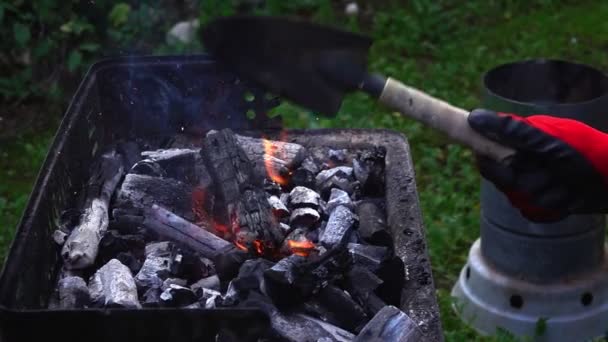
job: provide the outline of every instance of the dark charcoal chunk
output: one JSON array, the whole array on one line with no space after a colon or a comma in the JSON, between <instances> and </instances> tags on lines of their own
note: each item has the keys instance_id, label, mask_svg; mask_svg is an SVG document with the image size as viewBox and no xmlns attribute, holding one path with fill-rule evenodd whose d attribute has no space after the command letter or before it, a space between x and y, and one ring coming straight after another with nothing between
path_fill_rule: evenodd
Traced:
<instances>
[{"instance_id":1,"label":"dark charcoal chunk","mask_svg":"<svg viewBox=\"0 0 608 342\"><path fill-rule=\"evenodd\" d=\"M326 199L329 197L331 189L336 187L345 191L351 195L355 189L353 182L354 179L353 174L353 168L345 166L340 166L330 169L321 171L315 176L316 189L321 192L322 197Z\"/></svg>"},{"instance_id":2,"label":"dark charcoal chunk","mask_svg":"<svg viewBox=\"0 0 608 342\"><path fill-rule=\"evenodd\" d=\"M363 239L371 244L385 246L391 248L393 244L391 235L388 230L384 213L374 201L361 201L357 207L357 213L360 219L358 232Z\"/></svg>"},{"instance_id":3,"label":"dark charcoal chunk","mask_svg":"<svg viewBox=\"0 0 608 342\"><path fill-rule=\"evenodd\" d=\"M135 256L130 252L121 252L116 255L116 259L117 259L123 264L129 268L132 273L133 274L137 274L141 268L142 266L142 262Z\"/></svg>"},{"instance_id":4,"label":"dark charcoal chunk","mask_svg":"<svg viewBox=\"0 0 608 342\"><path fill-rule=\"evenodd\" d=\"M282 192L282 188L281 188L280 184L266 178L264 178L263 185L265 191L269 194L273 196L280 196Z\"/></svg>"},{"instance_id":5,"label":"dark charcoal chunk","mask_svg":"<svg viewBox=\"0 0 608 342\"><path fill-rule=\"evenodd\" d=\"M276 196L273 195L268 198L268 202L271 208L274 215L277 219L281 219L289 216L290 212L280 199Z\"/></svg>"},{"instance_id":6,"label":"dark charcoal chunk","mask_svg":"<svg viewBox=\"0 0 608 342\"><path fill-rule=\"evenodd\" d=\"M154 287L160 288L163 282L171 273L171 264L173 259L171 255L165 255L149 254L145 260L141 268L134 278L138 288L145 290Z\"/></svg>"},{"instance_id":7,"label":"dark charcoal chunk","mask_svg":"<svg viewBox=\"0 0 608 342\"><path fill-rule=\"evenodd\" d=\"M139 257L143 258L144 251L146 243L143 235L123 235L114 230L109 230L103 237L100 242L98 257L96 261L98 267L106 263L113 258L117 257L118 254L122 252L132 252Z\"/></svg>"},{"instance_id":8,"label":"dark charcoal chunk","mask_svg":"<svg viewBox=\"0 0 608 342\"><path fill-rule=\"evenodd\" d=\"M375 315L366 325L355 339L356 342L381 341L412 342L419 341L423 336L420 330L414 321L403 312L396 307L392 306L386 306Z\"/></svg>"},{"instance_id":9,"label":"dark charcoal chunk","mask_svg":"<svg viewBox=\"0 0 608 342\"><path fill-rule=\"evenodd\" d=\"M305 168L301 167L293 171L291 178L291 184L294 186L303 186L309 188L315 188L315 174Z\"/></svg>"},{"instance_id":10,"label":"dark charcoal chunk","mask_svg":"<svg viewBox=\"0 0 608 342\"><path fill-rule=\"evenodd\" d=\"M385 184L384 180L385 168L385 161L386 149L382 147L375 147L372 149L366 150L358 154L356 158L353 162L354 175L361 184L363 194L374 197L383 196L385 191Z\"/></svg>"},{"instance_id":11,"label":"dark charcoal chunk","mask_svg":"<svg viewBox=\"0 0 608 342\"><path fill-rule=\"evenodd\" d=\"M358 303L364 308L368 315L373 316L386 305L374 292L379 286L383 283L381 279L367 269L361 267L355 266L348 272L345 284L346 284L346 288L353 296Z\"/></svg>"},{"instance_id":12,"label":"dark charcoal chunk","mask_svg":"<svg viewBox=\"0 0 608 342\"><path fill-rule=\"evenodd\" d=\"M397 257L393 257L393 258L385 262L381 267L376 274L384 283L377 288L376 293L383 301L390 305L400 306L401 300L401 296L405 281L405 269L403 261Z\"/></svg>"},{"instance_id":13,"label":"dark charcoal chunk","mask_svg":"<svg viewBox=\"0 0 608 342\"><path fill-rule=\"evenodd\" d=\"M335 341L344 342L351 341L355 337L351 333L342 329L307 315L295 313L284 314L274 310L271 315L271 324L275 337L282 341L296 342L305 341Z\"/></svg>"},{"instance_id":14,"label":"dark charcoal chunk","mask_svg":"<svg viewBox=\"0 0 608 342\"><path fill-rule=\"evenodd\" d=\"M322 244L326 247L331 247L345 243L348 239L351 232L355 225L357 218L347 207L339 205L332 213L329 218L328 222L319 239Z\"/></svg>"},{"instance_id":15,"label":"dark charcoal chunk","mask_svg":"<svg viewBox=\"0 0 608 342\"><path fill-rule=\"evenodd\" d=\"M358 332L368 320L368 318L362 307L358 304L346 293L341 289L332 285L328 285L321 290L318 295L319 302L328 312L332 312L334 317L337 322L337 326L352 332Z\"/></svg>"},{"instance_id":16,"label":"dark charcoal chunk","mask_svg":"<svg viewBox=\"0 0 608 342\"><path fill-rule=\"evenodd\" d=\"M330 196L328 203L327 201L326 210L329 215L337 206L342 205L346 207L352 211L354 211L354 205L348 193L344 191L337 188L332 188Z\"/></svg>"},{"instance_id":17,"label":"dark charcoal chunk","mask_svg":"<svg viewBox=\"0 0 608 342\"><path fill-rule=\"evenodd\" d=\"M383 246L378 246L365 244L349 243L347 246L353 260L354 264L367 268L375 272L379 269L382 263L390 256L388 248Z\"/></svg>"},{"instance_id":18,"label":"dark charcoal chunk","mask_svg":"<svg viewBox=\"0 0 608 342\"><path fill-rule=\"evenodd\" d=\"M335 163L339 164L346 163L348 158L348 154L346 149L335 150L331 149L328 152L329 159Z\"/></svg>"},{"instance_id":19,"label":"dark charcoal chunk","mask_svg":"<svg viewBox=\"0 0 608 342\"><path fill-rule=\"evenodd\" d=\"M161 302L163 306L177 307L191 304L197 301L197 297L191 289L175 284L171 284L167 289L162 292L160 296Z\"/></svg>"},{"instance_id":20,"label":"dark charcoal chunk","mask_svg":"<svg viewBox=\"0 0 608 342\"><path fill-rule=\"evenodd\" d=\"M191 289L200 297L199 293L197 292L203 289L208 289L218 291L220 290L220 280L218 276L215 275L201 279L190 286Z\"/></svg>"},{"instance_id":21,"label":"dark charcoal chunk","mask_svg":"<svg viewBox=\"0 0 608 342\"><path fill-rule=\"evenodd\" d=\"M70 276L59 280L58 287L60 307L63 309L83 308L89 305L90 301L89 291L86 283L82 278L75 276Z\"/></svg>"},{"instance_id":22,"label":"dark charcoal chunk","mask_svg":"<svg viewBox=\"0 0 608 342\"><path fill-rule=\"evenodd\" d=\"M302 227L311 228L319 220L320 216L318 212L314 209L310 208L297 208L292 211L290 219L290 225L293 227Z\"/></svg>"},{"instance_id":23,"label":"dark charcoal chunk","mask_svg":"<svg viewBox=\"0 0 608 342\"><path fill-rule=\"evenodd\" d=\"M215 268L218 276L221 282L228 282L237 276L240 268L245 261L253 258L253 255L244 251L236 249L231 249L228 251L223 253L219 253L214 260Z\"/></svg>"},{"instance_id":24,"label":"dark charcoal chunk","mask_svg":"<svg viewBox=\"0 0 608 342\"><path fill-rule=\"evenodd\" d=\"M272 267L274 263L266 259L258 258L258 259L246 260L240 268L238 275L232 282L236 290L241 292L254 290L260 292L263 281L264 272Z\"/></svg>"},{"instance_id":25,"label":"dark charcoal chunk","mask_svg":"<svg viewBox=\"0 0 608 342\"><path fill-rule=\"evenodd\" d=\"M143 152L144 159L137 163L131 171L132 173L150 174L145 171L152 171L152 173L158 173L163 177L169 177L191 185L202 185L207 187L212 183L200 157L199 149L165 149L164 150L148 151Z\"/></svg>"},{"instance_id":26,"label":"dark charcoal chunk","mask_svg":"<svg viewBox=\"0 0 608 342\"><path fill-rule=\"evenodd\" d=\"M178 278L168 278L164 280L162 285L161 290L164 291L169 288L170 288L171 285L177 285L183 287L185 287L187 284L187 280Z\"/></svg>"},{"instance_id":27,"label":"dark charcoal chunk","mask_svg":"<svg viewBox=\"0 0 608 342\"><path fill-rule=\"evenodd\" d=\"M156 307L160 306L161 301L160 296L162 292L162 290L158 287L152 287L145 291L143 295L142 302L142 306L147 307Z\"/></svg>"}]
</instances>

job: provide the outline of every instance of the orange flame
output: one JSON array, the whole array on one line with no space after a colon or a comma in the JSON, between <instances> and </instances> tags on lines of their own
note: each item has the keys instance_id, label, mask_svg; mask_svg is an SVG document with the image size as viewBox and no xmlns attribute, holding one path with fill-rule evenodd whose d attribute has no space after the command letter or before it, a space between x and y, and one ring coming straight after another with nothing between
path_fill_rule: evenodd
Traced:
<instances>
[{"instance_id":1,"label":"orange flame","mask_svg":"<svg viewBox=\"0 0 608 342\"><path fill-rule=\"evenodd\" d=\"M244 245L237 241L235 241L235 245L240 249L246 251L248 251L248 248Z\"/></svg>"},{"instance_id":2,"label":"orange flame","mask_svg":"<svg viewBox=\"0 0 608 342\"><path fill-rule=\"evenodd\" d=\"M277 146L273 145L271 141L266 139L262 139L264 148L264 161L266 172L269 178L273 181L281 185L288 185L288 180L276 170L272 166L272 159L275 158L282 159L278 156L282 151L278 150Z\"/></svg>"},{"instance_id":3,"label":"orange flame","mask_svg":"<svg viewBox=\"0 0 608 342\"><path fill-rule=\"evenodd\" d=\"M302 241L288 240L288 244L290 248L293 253L294 254L305 257L309 255L310 251L316 246L311 241L307 240Z\"/></svg>"}]
</instances>

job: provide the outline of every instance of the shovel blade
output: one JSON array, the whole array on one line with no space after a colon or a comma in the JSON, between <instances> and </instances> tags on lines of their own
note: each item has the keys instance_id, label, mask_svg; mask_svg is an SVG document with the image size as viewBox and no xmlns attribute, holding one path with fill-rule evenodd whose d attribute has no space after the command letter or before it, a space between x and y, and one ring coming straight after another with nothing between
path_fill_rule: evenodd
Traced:
<instances>
[{"instance_id":1,"label":"shovel blade","mask_svg":"<svg viewBox=\"0 0 608 342\"><path fill-rule=\"evenodd\" d=\"M341 65L348 64L348 68L354 70L353 74L362 73L366 68L369 49L372 43L371 39L365 36L292 18L253 16L235 16L220 18L212 22L202 30L202 39L206 48L219 62L224 64L241 76L260 85L275 95L280 96L320 114L333 117L339 110L345 93L355 89L335 82L328 78L322 67L330 65Z\"/></svg>"}]
</instances>

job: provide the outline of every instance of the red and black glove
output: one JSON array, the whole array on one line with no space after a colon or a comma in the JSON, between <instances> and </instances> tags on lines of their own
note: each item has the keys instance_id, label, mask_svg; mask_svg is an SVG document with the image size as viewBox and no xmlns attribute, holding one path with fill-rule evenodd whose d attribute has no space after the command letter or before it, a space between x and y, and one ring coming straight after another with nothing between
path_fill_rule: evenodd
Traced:
<instances>
[{"instance_id":1,"label":"red and black glove","mask_svg":"<svg viewBox=\"0 0 608 342\"><path fill-rule=\"evenodd\" d=\"M478 163L482 176L493 183L501 191L505 193L513 205L519 209L525 217L533 221L546 222L558 220L572 214L608 213L608 135L585 124L578 121L544 115L535 115L524 117L481 109L471 111L468 121L471 127L484 136L517 151L512 162L508 167L483 157L478 157Z\"/></svg>"}]
</instances>

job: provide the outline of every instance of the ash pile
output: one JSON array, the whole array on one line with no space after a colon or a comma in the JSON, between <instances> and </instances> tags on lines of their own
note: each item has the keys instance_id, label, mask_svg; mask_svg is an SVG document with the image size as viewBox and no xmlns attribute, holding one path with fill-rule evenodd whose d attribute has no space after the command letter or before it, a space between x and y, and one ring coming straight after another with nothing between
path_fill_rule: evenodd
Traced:
<instances>
[{"instance_id":1,"label":"ash pile","mask_svg":"<svg viewBox=\"0 0 608 342\"><path fill-rule=\"evenodd\" d=\"M385 151L377 147L355 150L336 150L329 148L306 148L296 143L247 137L227 129L211 132L196 142L178 136L160 148L150 149L133 142L121 142L103 151L94 164L79 207L65 210L54 236L61 262L56 288L49 308L79 309L108 307L138 309L175 306L182 309L261 308L271 319L271 338L288 341L335 341L368 340L415 341L420 333L415 323L399 309L405 278L403 261L394 255L392 238L387 226L384 207L384 185Z\"/></svg>"}]
</instances>

